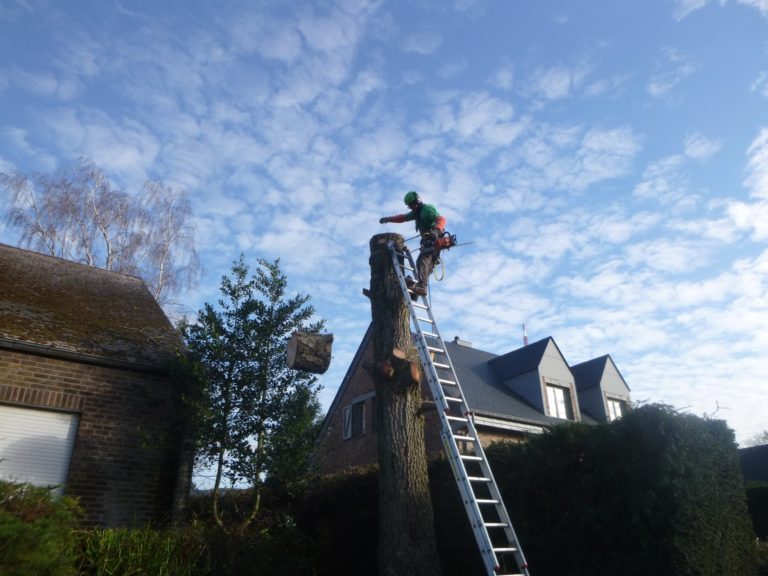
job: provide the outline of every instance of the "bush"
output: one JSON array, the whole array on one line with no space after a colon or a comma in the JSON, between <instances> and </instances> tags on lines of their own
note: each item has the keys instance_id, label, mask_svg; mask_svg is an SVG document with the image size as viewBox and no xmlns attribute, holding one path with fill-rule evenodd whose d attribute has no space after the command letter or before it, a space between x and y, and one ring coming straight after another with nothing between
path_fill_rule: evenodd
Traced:
<instances>
[{"instance_id":1,"label":"bush","mask_svg":"<svg viewBox=\"0 0 768 576\"><path fill-rule=\"evenodd\" d=\"M264 489L259 515L244 533L238 533L238 525L249 508L251 494L249 490L232 490L224 493L219 504L226 522L227 532L214 525L211 509L211 493L194 494L190 501L191 523L199 528L206 545L204 563L208 570L207 574L215 576L271 576L278 573L284 576L312 576L316 574L314 566L317 535L305 532L297 525L296 516L301 513L301 490L294 485L278 487L268 485Z\"/></svg>"},{"instance_id":2,"label":"bush","mask_svg":"<svg viewBox=\"0 0 768 576\"><path fill-rule=\"evenodd\" d=\"M758 576L768 576L768 542L760 541L757 545L757 572Z\"/></svg>"},{"instance_id":3,"label":"bush","mask_svg":"<svg viewBox=\"0 0 768 576\"><path fill-rule=\"evenodd\" d=\"M566 424L554 427L550 432L521 445L497 445L488 450L495 476L500 481L505 499L533 572L556 576L601 575L748 576L755 573L754 536L749 518L733 433L723 422L679 414L665 406L646 406L634 410L614 423L596 426Z\"/></svg>"},{"instance_id":4,"label":"bush","mask_svg":"<svg viewBox=\"0 0 768 576\"><path fill-rule=\"evenodd\" d=\"M4 576L69 576L75 574L76 542L73 533L79 513L76 501L68 497L55 498L48 489L25 484L19 484L0 481L0 573Z\"/></svg>"},{"instance_id":5,"label":"bush","mask_svg":"<svg viewBox=\"0 0 768 576\"><path fill-rule=\"evenodd\" d=\"M92 529L79 531L80 549L80 576L109 576L124 575L147 576L191 576L207 573L205 557L206 545L201 531L193 529L178 529L156 530L149 527L140 528Z\"/></svg>"},{"instance_id":6,"label":"bush","mask_svg":"<svg viewBox=\"0 0 768 576\"><path fill-rule=\"evenodd\" d=\"M762 484L759 485L747 486L747 499L749 511L752 518L754 529L757 536L763 540L768 540L768 485Z\"/></svg>"}]
</instances>

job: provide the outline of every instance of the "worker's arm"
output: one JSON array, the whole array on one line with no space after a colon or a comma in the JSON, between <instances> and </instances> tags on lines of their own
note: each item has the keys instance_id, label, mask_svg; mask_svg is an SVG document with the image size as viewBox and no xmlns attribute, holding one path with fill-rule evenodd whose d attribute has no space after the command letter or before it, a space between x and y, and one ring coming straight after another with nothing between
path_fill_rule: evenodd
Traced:
<instances>
[{"instance_id":1,"label":"worker's arm","mask_svg":"<svg viewBox=\"0 0 768 576\"><path fill-rule=\"evenodd\" d=\"M397 215L389 216L380 218L379 221L382 224L390 222L401 223L406 221L406 214L399 214Z\"/></svg>"},{"instance_id":2,"label":"worker's arm","mask_svg":"<svg viewBox=\"0 0 768 576\"><path fill-rule=\"evenodd\" d=\"M380 218L379 221L381 224L391 222L398 223L402 223L408 221L414 220L416 214L412 211L405 214L399 214Z\"/></svg>"}]
</instances>

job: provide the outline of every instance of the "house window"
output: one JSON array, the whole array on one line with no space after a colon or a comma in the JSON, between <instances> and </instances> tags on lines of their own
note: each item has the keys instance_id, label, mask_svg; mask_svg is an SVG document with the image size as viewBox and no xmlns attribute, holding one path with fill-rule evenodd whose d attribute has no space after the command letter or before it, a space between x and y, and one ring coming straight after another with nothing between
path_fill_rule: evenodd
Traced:
<instances>
[{"instance_id":1,"label":"house window","mask_svg":"<svg viewBox=\"0 0 768 576\"><path fill-rule=\"evenodd\" d=\"M365 435L365 401L363 400L351 404L343 408L342 415L343 424L342 431L342 438L346 440L359 437Z\"/></svg>"},{"instance_id":2,"label":"house window","mask_svg":"<svg viewBox=\"0 0 768 576\"><path fill-rule=\"evenodd\" d=\"M570 391L568 388L547 383L546 385L547 397L549 408L549 415L557 418L573 420L573 410Z\"/></svg>"},{"instance_id":3,"label":"house window","mask_svg":"<svg viewBox=\"0 0 768 576\"><path fill-rule=\"evenodd\" d=\"M620 418L626 413L627 409L627 405L625 401L613 398L607 398L608 421L612 421L616 420Z\"/></svg>"}]
</instances>

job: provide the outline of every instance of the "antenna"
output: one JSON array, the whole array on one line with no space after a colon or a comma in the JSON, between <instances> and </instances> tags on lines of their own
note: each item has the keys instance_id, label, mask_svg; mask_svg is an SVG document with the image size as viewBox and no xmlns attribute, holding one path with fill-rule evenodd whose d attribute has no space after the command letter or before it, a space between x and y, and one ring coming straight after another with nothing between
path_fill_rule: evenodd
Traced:
<instances>
[{"instance_id":1,"label":"antenna","mask_svg":"<svg viewBox=\"0 0 768 576\"><path fill-rule=\"evenodd\" d=\"M525 324L523 322L522 326L523 330L523 345L526 346L528 345L528 338Z\"/></svg>"}]
</instances>

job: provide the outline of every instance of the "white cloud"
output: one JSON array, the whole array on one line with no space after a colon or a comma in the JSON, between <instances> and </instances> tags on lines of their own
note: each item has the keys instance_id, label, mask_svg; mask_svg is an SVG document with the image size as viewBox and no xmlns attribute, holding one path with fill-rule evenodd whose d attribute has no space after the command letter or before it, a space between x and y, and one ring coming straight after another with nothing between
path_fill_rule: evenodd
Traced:
<instances>
[{"instance_id":1,"label":"white cloud","mask_svg":"<svg viewBox=\"0 0 768 576\"><path fill-rule=\"evenodd\" d=\"M756 9L764 16L768 16L768 0L738 0L739 4L750 6Z\"/></svg>"},{"instance_id":2,"label":"white cloud","mask_svg":"<svg viewBox=\"0 0 768 576\"><path fill-rule=\"evenodd\" d=\"M497 69L493 74L490 80L491 84L496 87L505 90L511 90L514 85L514 72L512 67L506 65Z\"/></svg>"},{"instance_id":3,"label":"white cloud","mask_svg":"<svg viewBox=\"0 0 768 576\"><path fill-rule=\"evenodd\" d=\"M747 176L745 180L745 184L751 191L752 195L768 200L768 127L763 127L755 139L751 144L747 152L748 157L747 172Z\"/></svg>"},{"instance_id":4,"label":"white cloud","mask_svg":"<svg viewBox=\"0 0 768 576\"><path fill-rule=\"evenodd\" d=\"M547 100L560 100L570 97L583 83L590 71L589 66L582 64L570 67L565 65L560 65L537 69L531 74L527 84L524 88L524 92L535 97L541 97Z\"/></svg>"},{"instance_id":5,"label":"white cloud","mask_svg":"<svg viewBox=\"0 0 768 576\"><path fill-rule=\"evenodd\" d=\"M768 98L768 73L765 71L761 71L756 79L750 87L750 91L758 93L764 97Z\"/></svg>"},{"instance_id":6,"label":"white cloud","mask_svg":"<svg viewBox=\"0 0 768 576\"><path fill-rule=\"evenodd\" d=\"M655 98L663 98L668 96L683 80L697 71L698 66L694 60L679 50L674 48L664 48L662 51L662 61L658 66L659 70L649 81L646 87L648 94Z\"/></svg>"},{"instance_id":7,"label":"white cloud","mask_svg":"<svg viewBox=\"0 0 768 576\"><path fill-rule=\"evenodd\" d=\"M707 5L709 0L676 0L673 11L673 15L676 20L681 20L693 12L699 10Z\"/></svg>"},{"instance_id":8,"label":"white cloud","mask_svg":"<svg viewBox=\"0 0 768 576\"><path fill-rule=\"evenodd\" d=\"M600 79L599 79L587 85L583 92L585 97L592 98L603 96L607 98L616 98L623 93L630 78L629 74L622 74Z\"/></svg>"},{"instance_id":9,"label":"white cloud","mask_svg":"<svg viewBox=\"0 0 768 576\"><path fill-rule=\"evenodd\" d=\"M667 274L677 274L690 272L708 264L708 252L703 244L676 238L667 238L642 242L629 246L626 250L626 260L629 265L646 267Z\"/></svg>"},{"instance_id":10,"label":"white cloud","mask_svg":"<svg viewBox=\"0 0 768 576\"><path fill-rule=\"evenodd\" d=\"M653 199L667 205L677 202L687 193L688 183L684 167L685 158L681 154L663 158L650 163L644 172L642 181L636 185L633 191L634 196L644 199Z\"/></svg>"},{"instance_id":11,"label":"white cloud","mask_svg":"<svg viewBox=\"0 0 768 576\"><path fill-rule=\"evenodd\" d=\"M687 136L684 143L684 149L687 156L696 160L705 160L719 152L722 146L722 142L715 140L709 139L700 134L697 133Z\"/></svg>"},{"instance_id":12,"label":"white cloud","mask_svg":"<svg viewBox=\"0 0 768 576\"><path fill-rule=\"evenodd\" d=\"M438 33L426 31L414 33L404 38L402 42L403 51L425 55L429 55L435 52L442 45L442 37Z\"/></svg>"}]
</instances>

